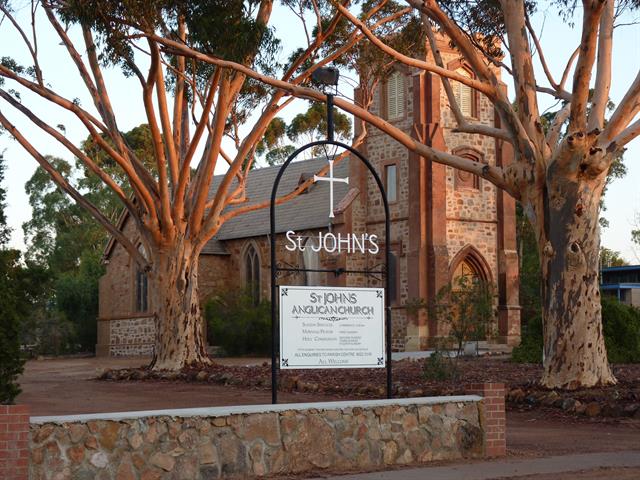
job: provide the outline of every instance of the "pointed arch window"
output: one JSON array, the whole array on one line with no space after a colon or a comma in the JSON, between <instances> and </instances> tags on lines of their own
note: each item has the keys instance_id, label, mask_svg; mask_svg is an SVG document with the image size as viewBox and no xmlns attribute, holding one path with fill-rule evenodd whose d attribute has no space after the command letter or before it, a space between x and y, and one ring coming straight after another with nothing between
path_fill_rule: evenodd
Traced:
<instances>
[{"instance_id":1,"label":"pointed arch window","mask_svg":"<svg viewBox=\"0 0 640 480\"><path fill-rule=\"evenodd\" d=\"M260 277L260 259L257 251L254 245L250 244L245 253L244 259L245 267L245 286L247 289L251 298L253 305L259 305L261 297L260 292L261 292Z\"/></svg>"},{"instance_id":2,"label":"pointed arch window","mask_svg":"<svg viewBox=\"0 0 640 480\"><path fill-rule=\"evenodd\" d=\"M451 279L454 286L460 283L460 279L464 279L466 284L473 283L480 283L489 284L492 282L491 277L490 268L478 250L470 245L468 245L460 250L454 259L452 263Z\"/></svg>"},{"instance_id":3,"label":"pointed arch window","mask_svg":"<svg viewBox=\"0 0 640 480\"><path fill-rule=\"evenodd\" d=\"M142 269L136 263L135 290L135 312L147 312L149 307L148 300L148 273ZM146 252L144 246L140 243L138 250L144 258L147 258Z\"/></svg>"}]
</instances>

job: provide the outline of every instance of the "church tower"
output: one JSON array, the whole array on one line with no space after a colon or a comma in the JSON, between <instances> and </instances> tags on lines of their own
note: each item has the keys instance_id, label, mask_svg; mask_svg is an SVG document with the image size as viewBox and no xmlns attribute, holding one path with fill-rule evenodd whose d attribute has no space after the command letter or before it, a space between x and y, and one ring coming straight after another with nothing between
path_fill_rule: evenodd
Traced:
<instances>
[{"instance_id":1,"label":"church tower","mask_svg":"<svg viewBox=\"0 0 640 480\"><path fill-rule=\"evenodd\" d=\"M463 274L495 285L497 314L496 334L498 343L517 345L520 340L520 321L518 265L515 224L515 201L487 181L472 174L439 164L410 152L405 147L370 125L366 139L361 149L377 170L386 188L391 214L391 248L394 259L391 276L394 284L392 288L393 348L397 350L421 350L431 347L439 337L446 335L442 325L424 311L409 313L404 306L416 300L433 301L441 288ZM507 165L512 154L510 145L489 137L455 132L456 123L439 76L398 65L374 93L372 112L422 142L435 148L490 165ZM352 222L359 218L367 231L384 233L384 210L373 181L358 162L351 162L351 178L359 178L360 199L352 204ZM490 101L479 93L457 82L452 82L454 93L463 114L472 121L494 126L500 123ZM460 54L442 40L440 48L446 67L473 78L473 71L466 66ZM354 231L360 227L353 222Z\"/></svg>"}]
</instances>

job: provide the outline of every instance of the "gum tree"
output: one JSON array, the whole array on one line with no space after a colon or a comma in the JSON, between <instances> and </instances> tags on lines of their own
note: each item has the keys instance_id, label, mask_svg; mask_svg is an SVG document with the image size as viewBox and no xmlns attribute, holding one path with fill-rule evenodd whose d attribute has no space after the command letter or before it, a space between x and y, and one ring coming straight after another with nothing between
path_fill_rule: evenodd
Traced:
<instances>
[{"instance_id":1,"label":"gum tree","mask_svg":"<svg viewBox=\"0 0 640 480\"><path fill-rule=\"evenodd\" d=\"M543 277L544 357L543 385L552 388L573 388L612 384L616 382L608 363L602 331L598 270L600 200L609 170L626 145L640 134L640 71L610 116L605 118L612 79L611 63L614 25L620 7L637 7L636 1L615 3L609 0L584 0L580 9L576 9L576 2L561 0L555 3L568 16L578 11L582 39L559 77L552 75L529 17L535 9L535 3L522 0L484 0L477 2L406 0L413 10L408 15L419 16L429 39L429 51L424 60L410 57L396 50L386 37L377 35L366 18L356 17L344 5L333 2L337 9L366 36L369 42L397 62L440 77L458 125L457 131L497 138L514 151L511 164L503 167L481 164L431 147L428 139L415 139L353 102L338 97L335 102L338 107L373 125L424 158L479 175L507 192L520 202L535 231ZM192 58L230 68L301 98L323 101L325 96L314 90L257 73L239 64L186 47L174 41L162 40L166 47ZM500 126L483 125L463 116L453 94L452 80L467 85L491 101L500 119ZM470 78L445 68L438 49L437 35L445 35L456 48L474 75ZM550 95L565 103L548 128L543 128L539 103L541 94ZM505 87L496 74L498 67L511 74L514 83L515 101L508 98ZM534 49L543 68L546 85L534 73ZM505 45L511 66L504 64L500 45Z\"/></svg>"},{"instance_id":2,"label":"gum tree","mask_svg":"<svg viewBox=\"0 0 640 480\"><path fill-rule=\"evenodd\" d=\"M228 219L267 204L246 206L245 187L258 143L275 116L294 100L287 92L256 81L263 75L293 86L309 85L312 72L344 55L365 36L326 2L286 0L283 5L306 33L305 42L282 63L277 60L281 46L270 24L274 0L189 1L183 0L142 1L80 0L32 1L28 11L23 2L15 9L9 0L0 0L1 28L14 35L28 56L26 60L3 56L0 67L0 126L34 158L55 184L85 210L122 245L137 264L148 271L158 325L153 369L174 369L208 364L198 292L198 257L203 247ZM136 238L127 238L88 196L63 175L29 136L35 128L72 154L88 173L115 193L135 226L145 254L137 247ZM153 145L153 166L146 165L129 143L119 127L125 113L115 111L104 69L119 68L131 84L131 103L144 110ZM85 104L76 91L65 95L66 85L56 85L42 66L43 39L39 35L48 29L57 36L59 65L65 65L67 78L73 74L83 84ZM383 0L363 17L373 22L372 29L392 25L402 29L403 9L387 9ZM91 139L91 149L79 149L65 134L71 127L47 119L51 112L72 119ZM224 58L230 65L214 64L167 47L174 44L210 58ZM210 192L217 163L227 164L228 170L215 192ZM286 202L309 186L311 179L277 200ZM327 41L339 30L341 42ZM364 131L353 141L355 146L364 139ZM240 66L251 75L230 66Z\"/></svg>"}]
</instances>

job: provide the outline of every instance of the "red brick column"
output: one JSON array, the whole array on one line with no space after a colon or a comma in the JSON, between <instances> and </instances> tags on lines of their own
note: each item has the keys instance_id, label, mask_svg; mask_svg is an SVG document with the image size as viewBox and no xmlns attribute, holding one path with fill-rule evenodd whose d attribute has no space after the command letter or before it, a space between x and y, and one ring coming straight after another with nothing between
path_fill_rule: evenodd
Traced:
<instances>
[{"instance_id":1,"label":"red brick column","mask_svg":"<svg viewBox=\"0 0 640 480\"><path fill-rule=\"evenodd\" d=\"M484 433L485 457L496 457L506 455L506 425L505 402L505 386L501 383L485 383L483 384L472 384L467 388L468 394L475 394L483 397L481 409L481 425Z\"/></svg>"},{"instance_id":2,"label":"red brick column","mask_svg":"<svg viewBox=\"0 0 640 480\"><path fill-rule=\"evenodd\" d=\"M24 405L0 405L0 478L4 480L28 480L29 447L29 420L28 407Z\"/></svg>"}]
</instances>

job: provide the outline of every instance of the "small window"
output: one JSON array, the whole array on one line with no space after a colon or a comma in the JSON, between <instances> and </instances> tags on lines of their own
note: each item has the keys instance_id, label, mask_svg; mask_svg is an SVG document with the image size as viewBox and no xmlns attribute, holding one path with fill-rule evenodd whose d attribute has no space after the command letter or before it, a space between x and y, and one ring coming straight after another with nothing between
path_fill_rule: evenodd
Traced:
<instances>
[{"instance_id":1,"label":"small window","mask_svg":"<svg viewBox=\"0 0 640 480\"><path fill-rule=\"evenodd\" d=\"M465 117L469 117L473 116L473 89L470 87L459 82L452 82L452 85L456 101L462 113ZM470 72L463 68L458 68L455 72L468 78L472 78Z\"/></svg>"},{"instance_id":2,"label":"small window","mask_svg":"<svg viewBox=\"0 0 640 480\"><path fill-rule=\"evenodd\" d=\"M135 311L137 312L148 312L148 273L136 265L135 292L136 292ZM138 246L138 250L146 259L146 252L142 244Z\"/></svg>"},{"instance_id":3,"label":"small window","mask_svg":"<svg viewBox=\"0 0 640 480\"><path fill-rule=\"evenodd\" d=\"M260 302L260 262L258 253L254 246L250 245L246 251L244 260L245 264L245 286L247 289L251 298L253 305L258 305Z\"/></svg>"},{"instance_id":4,"label":"small window","mask_svg":"<svg viewBox=\"0 0 640 480\"><path fill-rule=\"evenodd\" d=\"M387 119L392 120L402 118L404 114L405 104L404 77L400 72L396 71L388 77L387 86Z\"/></svg>"},{"instance_id":5,"label":"small window","mask_svg":"<svg viewBox=\"0 0 640 480\"><path fill-rule=\"evenodd\" d=\"M385 188L388 202L393 202L397 201L397 165L395 164L385 165Z\"/></svg>"}]
</instances>

